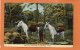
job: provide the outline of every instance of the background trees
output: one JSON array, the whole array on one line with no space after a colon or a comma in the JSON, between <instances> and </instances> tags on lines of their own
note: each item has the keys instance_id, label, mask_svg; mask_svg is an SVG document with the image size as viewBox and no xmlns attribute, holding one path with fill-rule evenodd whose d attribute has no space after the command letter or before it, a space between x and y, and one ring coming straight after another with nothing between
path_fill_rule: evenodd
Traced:
<instances>
[{"instance_id":1,"label":"background trees","mask_svg":"<svg viewBox=\"0 0 80 50\"><path fill-rule=\"evenodd\" d=\"M30 3L26 4L22 3L5 3L5 17L4 22L5 20L4 24L5 28L13 28L15 26L15 22L18 20L22 20L27 24L29 25L34 22L36 23L41 22L45 22L43 23L48 22L50 22L51 26L52 24L57 30L58 25L64 24L65 28L66 39L71 40L73 39L72 34L73 36L72 32L73 34L73 5L71 4L50 4L36 3ZM23 11L26 6L27 8L26 9L32 5L34 4L36 6L35 10L32 11L28 10ZM43 10L41 13L39 9L40 9L39 6L40 4L43 8ZM31 7L30 9L32 9Z\"/></svg>"},{"instance_id":2,"label":"background trees","mask_svg":"<svg viewBox=\"0 0 80 50\"><path fill-rule=\"evenodd\" d=\"M73 21L73 8L72 4L49 4L37 3L33 3L25 4L22 6L23 3L13 3L15 4L11 3L5 3L5 24L4 22L6 28L7 27L13 27L15 22L15 21L20 20L20 19L25 21L25 23L30 22L37 22L35 23L41 22L45 22L43 23L47 22L51 22L49 23L55 26L56 28L59 22L60 23L61 23L65 25L65 29L72 29ZM36 6L35 10L32 11L28 10L23 11L26 6L27 8L26 9L30 6L34 4ZM40 9L39 6L40 4L43 8L43 12L41 13L39 9Z\"/></svg>"}]
</instances>

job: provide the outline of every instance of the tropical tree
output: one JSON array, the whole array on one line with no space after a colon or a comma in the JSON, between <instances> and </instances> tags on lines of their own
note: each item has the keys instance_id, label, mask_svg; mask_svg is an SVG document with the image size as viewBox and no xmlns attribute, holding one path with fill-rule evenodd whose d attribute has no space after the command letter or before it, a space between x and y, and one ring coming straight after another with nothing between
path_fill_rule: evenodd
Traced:
<instances>
[{"instance_id":1,"label":"tropical tree","mask_svg":"<svg viewBox=\"0 0 80 50\"><path fill-rule=\"evenodd\" d=\"M22 13L25 6L25 4L22 8L21 4L23 3L14 3L16 4L10 3L5 3L5 25L7 22L7 26L9 26L9 28L12 24L12 22L16 20L21 18L23 15L22 14L24 13ZM8 20L7 21L7 19L8 19Z\"/></svg>"},{"instance_id":2,"label":"tropical tree","mask_svg":"<svg viewBox=\"0 0 80 50\"><path fill-rule=\"evenodd\" d=\"M36 16L36 21L38 24L39 12L39 8L38 7L39 3L30 3L28 6L28 7L34 4L35 4L36 8L37 15Z\"/></svg>"}]
</instances>

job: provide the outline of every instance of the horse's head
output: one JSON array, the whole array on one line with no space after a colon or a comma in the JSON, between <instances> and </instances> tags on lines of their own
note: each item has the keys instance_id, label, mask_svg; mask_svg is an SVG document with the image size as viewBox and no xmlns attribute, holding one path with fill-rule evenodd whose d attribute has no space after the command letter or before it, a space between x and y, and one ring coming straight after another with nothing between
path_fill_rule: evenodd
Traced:
<instances>
[{"instance_id":1,"label":"horse's head","mask_svg":"<svg viewBox=\"0 0 80 50\"><path fill-rule=\"evenodd\" d=\"M44 25L44 29L47 29L49 24L49 22L46 22L45 27Z\"/></svg>"},{"instance_id":2,"label":"horse's head","mask_svg":"<svg viewBox=\"0 0 80 50\"><path fill-rule=\"evenodd\" d=\"M20 27L22 25L23 21L19 21L16 23L18 23L17 27Z\"/></svg>"}]
</instances>

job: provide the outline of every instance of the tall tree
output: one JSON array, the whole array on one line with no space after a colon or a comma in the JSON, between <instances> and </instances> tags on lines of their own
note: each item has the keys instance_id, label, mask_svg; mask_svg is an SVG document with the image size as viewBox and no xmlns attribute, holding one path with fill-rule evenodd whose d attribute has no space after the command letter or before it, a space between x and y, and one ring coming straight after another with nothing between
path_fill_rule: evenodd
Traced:
<instances>
[{"instance_id":1,"label":"tall tree","mask_svg":"<svg viewBox=\"0 0 80 50\"><path fill-rule=\"evenodd\" d=\"M39 12L39 8L38 7L39 3L30 3L28 6L28 7L34 4L35 4L36 8L37 15L36 16L36 21L38 24Z\"/></svg>"},{"instance_id":2,"label":"tall tree","mask_svg":"<svg viewBox=\"0 0 80 50\"><path fill-rule=\"evenodd\" d=\"M5 22L9 24L7 25L11 26L12 25L12 21L18 19L19 18L20 18L20 17L25 6L26 5L22 6L20 5L23 3L14 3L16 4L10 3L5 3L5 17L6 19L4 20L8 22ZM9 20L7 20L7 19L8 19ZM17 18L17 17L18 17L18 18Z\"/></svg>"}]
</instances>

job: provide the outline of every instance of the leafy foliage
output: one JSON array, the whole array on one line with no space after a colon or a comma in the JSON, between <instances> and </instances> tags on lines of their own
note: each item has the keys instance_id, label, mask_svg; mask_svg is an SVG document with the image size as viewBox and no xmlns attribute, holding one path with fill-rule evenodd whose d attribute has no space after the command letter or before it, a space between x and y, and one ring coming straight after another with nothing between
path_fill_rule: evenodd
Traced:
<instances>
[{"instance_id":1,"label":"leafy foliage","mask_svg":"<svg viewBox=\"0 0 80 50\"><path fill-rule=\"evenodd\" d=\"M30 27L31 23L45 22L43 23L47 22L51 22L49 23L54 26L56 29L57 31L58 25L61 25L59 23L63 24L65 28L65 34L66 38L64 39L68 39L64 41L69 41L69 39L70 41L71 39L70 44L72 44L72 42L71 42L72 40L73 42L73 5L71 4L48 4L36 3L29 3L28 6L27 5L27 4L22 5L24 6L20 6L24 3L13 3L15 4L11 3L5 3L5 17L4 22L5 20L4 25L5 28L8 28L4 30L7 31L5 30L11 31L9 30L8 29L11 29L16 26L15 22L18 20L22 20L27 24L28 24ZM33 11L27 10L23 11L26 6L29 7L30 6L32 5L35 4L36 8L37 9ZM39 7L37 6L41 5L44 9L43 12L44 10L43 14L39 12ZM48 32L45 36L48 36L46 39L50 41L51 36ZM32 37L34 36L31 36L31 41L35 43L36 42L37 43L38 42L37 39L33 39ZM60 37L58 36L54 37L59 40L54 40L57 41L62 41L58 39ZM8 41L7 43L9 43Z\"/></svg>"}]
</instances>

